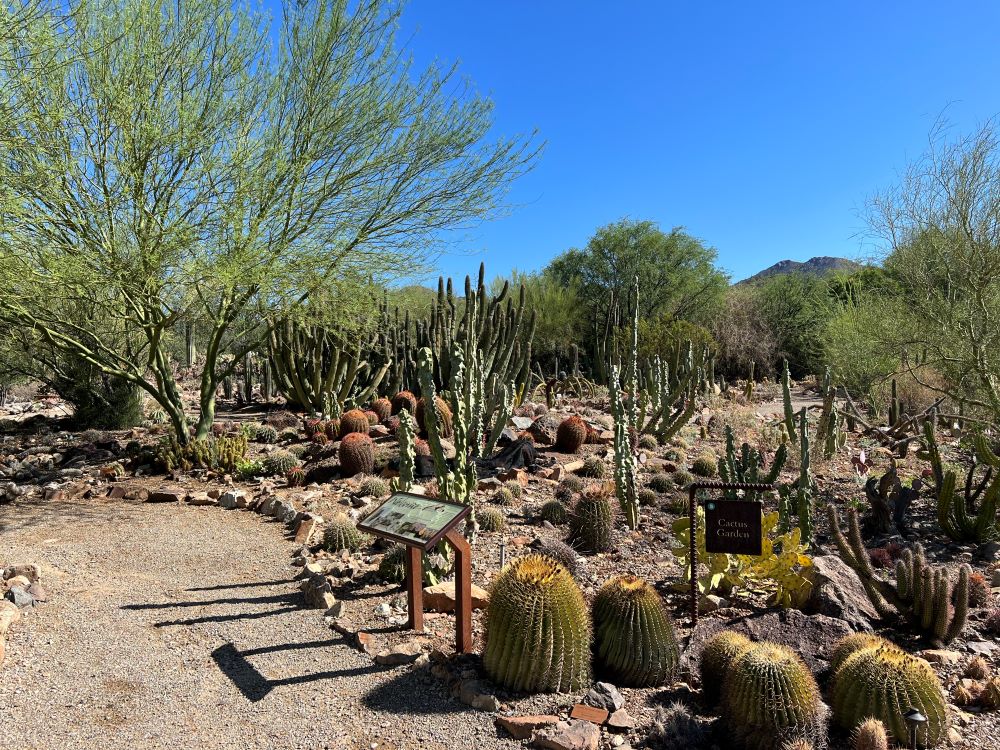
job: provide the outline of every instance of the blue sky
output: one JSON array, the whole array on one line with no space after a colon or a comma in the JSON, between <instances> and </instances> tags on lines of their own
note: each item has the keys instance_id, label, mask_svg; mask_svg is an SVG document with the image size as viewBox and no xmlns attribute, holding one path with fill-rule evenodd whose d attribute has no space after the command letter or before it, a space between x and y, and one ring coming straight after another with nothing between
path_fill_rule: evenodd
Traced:
<instances>
[{"instance_id":1,"label":"blue sky","mask_svg":"<svg viewBox=\"0 0 1000 750\"><path fill-rule=\"evenodd\" d=\"M898 170L924 150L933 121L943 112L960 131L1000 112L999 4L910 2L820 3L478 1L412 0L405 11L403 33L418 63L461 61L461 71L495 101L498 133L538 130L548 146L534 171L516 183L510 198L517 206L511 215L463 234L456 248L476 255L451 254L440 261L442 271L461 277L486 260L488 275L538 268L566 248L584 245L596 227L626 216L657 221L665 230L679 224L718 250L720 264L738 280L780 259L829 255L857 257L868 252L857 235L865 226L857 213L873 190L892 183Z\"/></svg>"}]
</instances>

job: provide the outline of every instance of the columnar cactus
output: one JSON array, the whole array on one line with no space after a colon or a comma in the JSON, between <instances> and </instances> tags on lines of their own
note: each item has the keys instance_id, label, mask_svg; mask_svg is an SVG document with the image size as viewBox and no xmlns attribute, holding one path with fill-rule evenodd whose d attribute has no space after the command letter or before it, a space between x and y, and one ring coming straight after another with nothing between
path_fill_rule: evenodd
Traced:
<instances>
[{"instance_id":1,"label":"columnar cactus","mask_svg":"<svg viewBox=\"0 0 1000 750\"><path fill-rule=\"evenodd\" d=\"M850 509L848 513L848 536L843 535L835 506L828 505L830 527L840 556L858 575L874 607L882 618L904 617L916 629L924 632L936 643L948 643L962 633L967 620L971 568L967 565L960 566L958 582L953 591L946 568L933 568L927 565L922 547L919 543L911 550L906 550L896 564L895 585L879 578L873 567L863 543L856 511Z\"/></svg>"},{"instance_id":2,"label":"columnar cactus","mask_svg":"<svg viewBox=\"0 0 1000 750\"><path fill-rule=\"evenodd\" d=\"M501 571L491 588L487 617L486 640L483 662L487 672L494 681L509 689L530 692L577 692L590 685L590 621L586 603L580 590L567 569L552 559L541 555L529 555L515 559Z\"/></svg>"},{"instance_id":3,"label":"columnar cactus","mask_svg":"<svg viewBox=\"0 0 1000 750\"><path fill-rule=\"evenodd\" d=\"M441 397L436 397L434 401L434 406L433 410L437 416L437 430L441 438L448 439L452 437L453 430L452 417L452 412L447 403ZM430 432L426 423L426 412L429 411L426 405L426 398L420 398L417 403L415 413L416 421L422 431Z\"/></svg>"},{"instance_id":4,"label":"columnar cactus","mask_svg":"<svg viewBox=\"0 0 1000 750\"><path fill-rule=\"evenodd\" d=\"M416 427L413 418L407 409L400 413L400 425L397 434L399 442L399 475L394 484L396 489L402 491L408 491L413 487L416 456Z\"/></svg>"},{"instance_id":5,"label":"columnar cactus","mask_svg":"<svg viewBox=\"0 0 1000 750\"><path fill-rule=\"evenodd\" d=\"M826 710L815 679L801 658L787 647L771 643L758 643L745 650L733 660L723 688L722 705L724 719L749 750L771 750L785 742L801 739L809 741L816 750L826 748Z\"/></svg>"},{"instance_id":6,"label":"columnar cactus","mask_svg":"<svg viewBox=\"0 0 1000 750\"><path fill-rule=\"evenodd\" d=\"M796 516L801 538L804 543L811 544L814 529L813 514L813 503L817 493L816 483L811 473L811 448L812 442L808 432L807 410L804 408L800 411L798 432L795 441L800 451L799 468L799 476L795 484L786 484L779 488L779 503L780 529L787 532L792 526L792 515Z\"/></svg>"},{"instance_id":7,"label":"columnar cactus","mask_svg":"<svg viewBox=\"0 0 1000 750\"><path fill-rule=\"evenodd\" d=\"M853 730L870 717L878 718L889 731L896 742L909 743L909 732L903 716L911 708L917 708L928 720L917 730L917 739L920 747L924 748L936 746L946 737L949 725L949 714L942 686L930 665L924 660L914 657L885 640L881 644L857 650L842 663L833 676L832 703L834 720L845 729Z\"/></svg>"},{"instance_id":8,"label":"columnar cactus","mask_svg":"<svg viewBox=\"0 0 1000 750\"><path fill-rule=\"evenodd\" d=\"M555 446L556 450L565 453L577 453L586 440L587 436L587 424L579 417L574 415L566 418L558 426Z\"/></svg>"},{"instance_id":9,"label":"columnar cactus","mask_svg":"<svg viewBox=\"0 0 1000 750\"><path fill-rule=\"evenodd\" d=\"M667 684L676 672L679 655L674 627L660 596L646 581L634 576L619 576L607 582L599 591L593 605L596 656L607 672L614 676L616 683L640 687L652 687Z\"/></svg>"},{"instance_id":10,"label":"columnar cactus","mask_svg":"<svg viewBox=\"0 0 1000 750\"><path fill-rule=\"evenodd\" d=\"M358 473L369 474L373 473L375 457L373 440L366 434L358 433L351 433L344 437L339 446L339 460L344 476L353 476Z\"/></svg>"},{"instance_id":11,"label":"columnar cactus","mask_svg":"<svg viewBox=\"0 0 1000 750\"><path fill-rule=\"evenodd\" d=\"M982 483L975 487L973 479L974 471L970 471L966 481L963 495L958 492L956 472L950 471L945 472L935 438L933 419L928 419L923 425L926 449L923 453L931 462L937 489L937 511L939 524L948 536L957 541L982 542L997 536L997 512L1000 501L1000 458L993 453L983 435L977 434L974 441L978 462L990 467ZM975 513L970 510L974 505L979 505Z\"/></svg>"},{"instance_id":12,"label":"columnar cactus","mask_svg":"<svg viewBox=\"0 0 1000 750\"><path fill-rule=\"evenodd\" d=\"M340 436L342 438L349 434L356 433L367 435L370 429L370 422L364 411L357 409L353 409L344 413L340 420Z\"/></svg>"},{"instance_id":13,"label":"columnar cactus","mask_svg":"<svg viewBox=\"0 0 1000 750\"><path fill-rule=\"evenodd\" d=\"M787 447L783 444L777 449L769 471L763 472L765 462L761 452L744 442L738 453L735 444L735 435L731 426L727 425L725 430L726 440L726 452L724 460L719 463L719 471L722 481L727 483L774 484L777 480L787 457ZM745 496L748 500L758 499L759 493L748 491ZM737 491L729 490L725 495L731 499L736 499Z\"/></svg>"},{"instance_id":14,"label":"columnar cactus","mask_svg":"<svg viewBox=\"0 0 1000 750\"><path fill-rule=\"evenodd\" d=\"M609 492L606 487L599 487L582 494L575 504L569 517L570 537L574 545L584 550L592 552L602 552L612 548L613 510L608 498Z\"/></svg>"},{"instance_id":15,"label":"columnar cactus","mask_svg":"<svg viewBox=\"0 0 1000 750\"><path fill-rule=\"evenodd\" d=\"M731 674L732 662L753 644L747 637L734 631L721 631L704 644L700 657L700 671L703 693L707 704L714 705L720 700L722 686Z\"/></svg>"}]
</instances>

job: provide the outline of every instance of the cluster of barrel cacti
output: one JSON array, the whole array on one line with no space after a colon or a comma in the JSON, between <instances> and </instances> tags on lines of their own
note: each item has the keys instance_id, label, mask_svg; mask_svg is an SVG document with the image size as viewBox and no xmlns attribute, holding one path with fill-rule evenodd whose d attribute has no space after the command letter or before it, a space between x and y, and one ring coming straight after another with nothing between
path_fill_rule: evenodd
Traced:
<instances>
[{"instance_id":1,"label":"cluster of barrel cacti","mask_svg":"<svg viewBox=\"0 0 1000 750\"><path fill-rule=\"evenodd\" d=\"M856 730L856 739L866 736L870 742L881 742L879 728L869 721L874 718L882 724L882 738L886 729L897 743L908 745L911 734L903 715L915 708L927 719L916 731L918 745L923 748L937 746L946 737L949 725L949 713L942 686L933 670L927 662L911 655L876 635L862 638L850 637L836 647L837 660L831 664L833 671L831 700L835 722L848 731Z\"/></svg>"},{"instance_id":2,"label":"cluster of barrel cacti","mask_svg":"<svg viewBox=\"0 0 1000 750\"><path fill-rule=\"evenodd\" d=\"M800 657L789 648L769 642L753 643L743 635L730 631L723 631L708 641L702 650L700 667L706 700L712 703L721 701L723 718L741 743L750 750L772 750L790 742L804 741L817 750L826 748L826 729L827 710L814 677Z\"/></svg>"},{"instance_id":3,"label":"cluster of barrel cacti","mask_svg":"<svg viewBox=\"0 0 1000 750\"><path fill-rule=\"evenodd\" d=\"M922 546L918 543L912 550L906 549L896 563L894 583L881 579L876 573L862 539L856 510L848 510L848 532L846 537L840 527L840 518L834 505L828 505L830 527L839 555L859 576L868 596L879 615L884 618L902 618L937 642L948 643L962 633L967 622L971 568L967 565L960 566L957 584L953 588L946 568L927 565Z\"/></svg>"}]
</instances>

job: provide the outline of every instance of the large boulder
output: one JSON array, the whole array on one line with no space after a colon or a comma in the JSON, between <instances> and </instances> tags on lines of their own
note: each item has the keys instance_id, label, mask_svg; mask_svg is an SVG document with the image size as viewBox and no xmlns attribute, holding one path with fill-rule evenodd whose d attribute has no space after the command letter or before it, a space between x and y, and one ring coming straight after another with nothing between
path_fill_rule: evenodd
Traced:
<instances>
[{"instance_id":1,"label":"large boulder","mask_svg":"<svg viewBox=\"0 0 1000 750\"><path fill-rule=\"evenodd\" d=\"M859 576L838 555L820 555L813 559L813 567L807 572L813 583L812 591L805 608L806 612L824 615L843 620L855 631L873 631L871 622L879 619L879 615L867 595Z\"/></svg>"},{"instance_id":2,"label":"large boulder","mask_svg":"<svg viewBox=\"0 0 1000 750\"><path fill-rule=\"evenodd\" d=\"M823 615L807 615L798 610L792 609L751 612L729 608L720 610L710 617L701 619L692 633L687 647L681 657L681 671L694 675L699 674L700 655L704 644L715 635L724 630L731 630L744 634L753 641L769 641L788 646L798 652L812 671L821 676L828 670L833 648L837 641L853 632L844 621Z\"/></svg>"},{"instance_id":3,"label":"large boulder","mask_svg":"<svg viewBox=\"0 0 1000 750\"><path fill-rule=\"evenodd\" d=\"M537 444L548 445L553 445L556 440L557 431L560 423L559 419L553 415L549 414L545 414L535 419L528 430Z\"/></svg>"}]
</instances>

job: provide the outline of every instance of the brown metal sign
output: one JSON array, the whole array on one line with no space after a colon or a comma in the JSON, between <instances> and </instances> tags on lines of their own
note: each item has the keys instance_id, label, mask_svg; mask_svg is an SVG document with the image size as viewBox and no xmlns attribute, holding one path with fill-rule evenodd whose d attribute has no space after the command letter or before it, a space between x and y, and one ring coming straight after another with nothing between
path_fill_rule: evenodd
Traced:
<instances>
[{"instance_id":1,"label":"brown metal sign","mask_svg":"<svg viewBox=\"0 0 1000 750\"><path fill-rule=\"evenodd\" d=\"M725 553L758 556L762 554L762 514L761 505L758 501L735 500L718 500L712 499L705 502L705 533L706 551L710 553Z\"/></svg>"}]
</instances>

